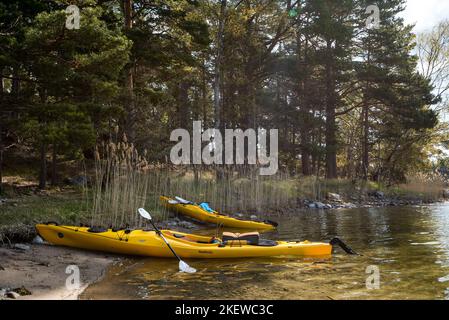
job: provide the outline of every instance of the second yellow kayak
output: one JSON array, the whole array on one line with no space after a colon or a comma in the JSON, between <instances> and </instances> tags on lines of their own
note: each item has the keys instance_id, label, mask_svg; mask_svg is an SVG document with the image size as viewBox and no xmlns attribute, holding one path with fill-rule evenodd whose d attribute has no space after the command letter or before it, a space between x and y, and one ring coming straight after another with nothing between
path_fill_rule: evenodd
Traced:
<instances>
[{"instance_id":1,"label":"second yellow kayak","mask_svg":"<svg viewBox=\"0 0 449 320\"><path fill-rule=\"evenodd\" d=\"M257 221L243 220L220 214L216 211L208 212L198 205L193 203L169 203L172 202L176 202L176 199L162 196L160 198L161 203L167 208L172 211L189 217L202 222L234 228L241 228L255 230L268 230L277 228L277 223L268 220L262 221Z\"/></svg>"}]
</instances>

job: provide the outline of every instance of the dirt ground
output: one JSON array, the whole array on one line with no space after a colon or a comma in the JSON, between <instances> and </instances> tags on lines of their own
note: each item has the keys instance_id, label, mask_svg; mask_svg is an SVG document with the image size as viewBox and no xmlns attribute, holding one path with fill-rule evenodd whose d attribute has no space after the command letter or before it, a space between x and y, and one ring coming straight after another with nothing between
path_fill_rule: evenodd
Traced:
<instances>
[{"instance_id":1,"label":"dirt ground","mask_svg":"<svg viewBox=\"0 0 449 320\"><path fill-rule=\"evenodd\" d=\"M58 300L73 300L78 299L79 295L91 284L103 277L107 268L120 259L117 256L99 253L89 252L68 248L60 247L44 244L27 244L29 250L12 249L6 246L0 247L0 292L3 288L7 290L24 287L33 294L19 297L17 299ZM74 278L75 274L72 270L67 267L72 265L78 266L79 272L79 287L74 286L69 282L69 286L65 285L68 277Z\"/></svg>"}]
</instances>

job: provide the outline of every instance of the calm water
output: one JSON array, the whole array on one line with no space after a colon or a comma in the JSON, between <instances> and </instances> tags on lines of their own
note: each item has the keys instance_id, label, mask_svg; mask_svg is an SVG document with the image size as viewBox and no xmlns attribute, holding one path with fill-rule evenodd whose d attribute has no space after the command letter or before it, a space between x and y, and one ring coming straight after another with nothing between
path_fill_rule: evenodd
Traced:
<instances>
[{"instance_id":1,"label":"calm water","mask_svg":"<svg viewBox=\"0 0 449 320\"><path fill-rule=\"evenodd\" d=\"M354 209L322 212L312 211L278 219L280 226L277 232L263 234L265 238L292 240L329 240L334 236L340 237L363 256L349 256L337 248L331 258L323 260L276 258L225 260L188 260L189 264L199 270L195 275L177 273L177 262L173 259L140 258L126 260L109 271L104 280L88 288L83 295L83 299L261 299L449 299L449 205L420 207ZM378 266L380 273L380 288L373 290L366 289L366 268L371 265ZM199 231L199 233L215 235L215 229Z\"/></svg>"}]
</instances>

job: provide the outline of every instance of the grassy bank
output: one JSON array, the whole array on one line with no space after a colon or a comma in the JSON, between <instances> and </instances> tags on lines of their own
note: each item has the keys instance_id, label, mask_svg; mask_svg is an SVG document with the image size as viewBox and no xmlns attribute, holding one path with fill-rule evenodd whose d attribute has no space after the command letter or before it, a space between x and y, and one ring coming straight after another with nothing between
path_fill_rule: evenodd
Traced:
<instances>
[{"instance_id":1,"label":"grassy bank","mask_svg":"<svg viewBox=\"0 0 449 320\"><path fill-rule=\"evenodd\" d=\"M6 200L0 207L0 240L4 242L8 242L8 238L17 239L28 239L34 235L34 224L50 221L56 221L62 223L74 224L85 223L89 214L89 209L82 191L78 189L71 189L64 189L50 190L49 192L26 195L15 195L6 199Z\"/></svg>"},{"instance_id":2,"label":"grassy bank","mask_svg":"<svg viewBox=\"0 0 449 320\"><path fill-rule=\"evenodd\" d=\"M189 171L183 174L158 172L146 178L149 186L145 201L145 205L155 216L159 221L166 219L169 215L159 204L158 196L162 194L178 195L194 201L209 201L212 206L224 212L246 212L257 213L261 215L281 214L289 208L288 212L301 209L301 203L306 200L327 202L329 193L335 193L340 195L343 202L362 204L368 202L373 192L382 192L386 200L393 199L432 202L442 199L445 185L442 181L428 181L416 178L407 184L388 188L381 184L371 182L340 180L320 180L312 177L299 179L286 177L259 178L255 180L240 178L218 181L210 174L205 174L197 181ZM42 192L30 191L24 194L11 193L5 196L6 201L0 205L0 240L4 242L20 239L28 240L34 236L34 224L50 221L68 224L92 224L92 189L87 194L82 188L57 188ZM135 214L135 210L125 214L131 217ZM108 216L111 212L104 212L103 215Z\"/></svg>"}]
</instances>

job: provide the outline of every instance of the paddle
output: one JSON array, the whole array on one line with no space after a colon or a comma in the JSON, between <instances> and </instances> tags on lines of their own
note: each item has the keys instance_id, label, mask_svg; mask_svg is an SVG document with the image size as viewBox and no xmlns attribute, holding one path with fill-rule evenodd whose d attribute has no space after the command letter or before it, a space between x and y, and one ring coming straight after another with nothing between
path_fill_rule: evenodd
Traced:
<instances>
[{"instance_id":1,"label":"paddle","mask_svg":"<svg viewBox=\"0 0 449 320\"><path fill-rule=\"evenodd\" d=\"M194 205L194 203L190 201L184 199L180 197L175 197L175 199L172 199L168 200L168 203L171 204L190 204Z\"/></svg>"},{"instance_id":2,"label":"paddle","mask_svg":"<svg viewBox=\"0 0 449 320\"><path fill-rule=\"evenodd\" d=\"M152 220L152 218L150 214L144 209L139 207L138 211L141 216L146 219L150 221L156 232L163 240L174 255L179 261L179 269L181 272L190 273L195 273L197 270L191 267L179 257L171 246L163 235L161 231L156 227Z\"/></svg>"}]
</instances>

